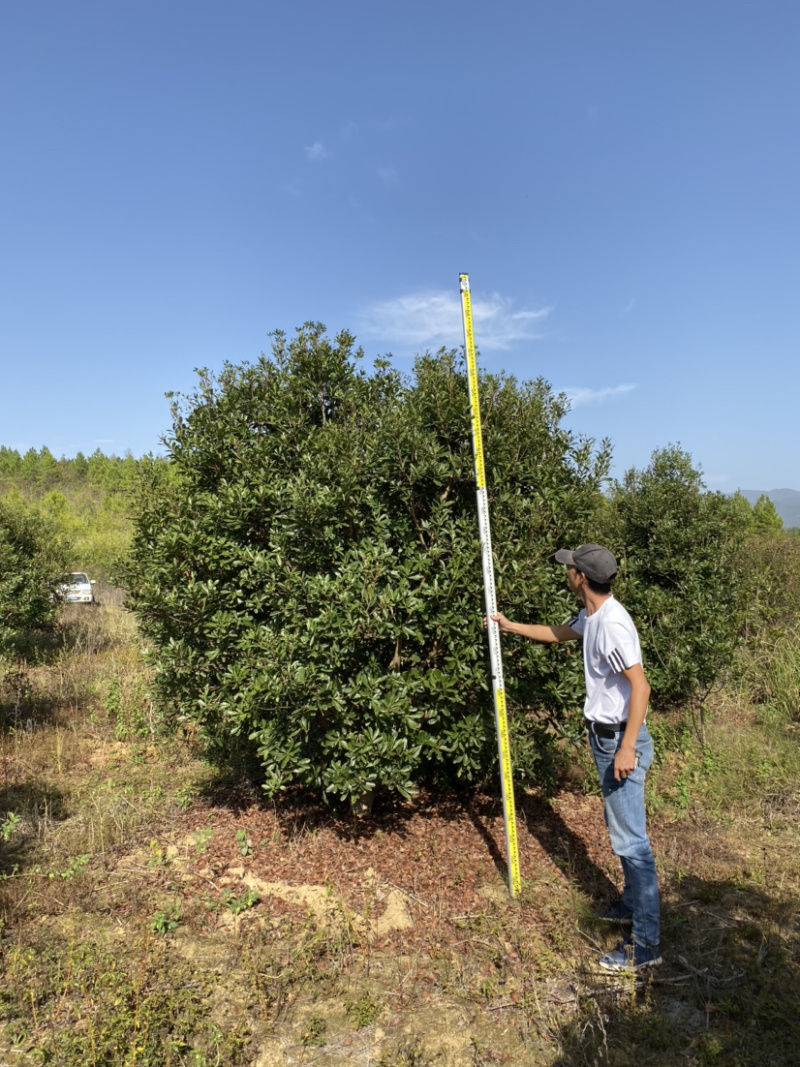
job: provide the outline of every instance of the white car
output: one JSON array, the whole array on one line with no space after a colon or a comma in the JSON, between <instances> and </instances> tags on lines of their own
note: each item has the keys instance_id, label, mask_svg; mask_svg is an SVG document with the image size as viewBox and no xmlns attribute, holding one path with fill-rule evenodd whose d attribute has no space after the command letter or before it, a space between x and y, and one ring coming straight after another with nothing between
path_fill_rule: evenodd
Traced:
<instances>
[{"instance_id":1,"label":"white car","mask_svg":"<svg viewBox=\"0 0 800 1067\"><path fill-rule=\"evenodd\" d=\"M63 597L66 602L82 603L96 603L92 586L96 585L94 580L90 581L85 573L81 572L74 572L70 574L71 581L62 587L62 593Z\"/></svg>"}]
</instances>

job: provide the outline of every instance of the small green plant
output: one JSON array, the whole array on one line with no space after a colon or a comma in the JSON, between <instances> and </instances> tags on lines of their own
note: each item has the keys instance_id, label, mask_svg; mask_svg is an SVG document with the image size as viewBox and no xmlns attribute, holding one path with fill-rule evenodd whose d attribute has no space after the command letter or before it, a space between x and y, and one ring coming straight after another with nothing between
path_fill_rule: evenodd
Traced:
<instances>
[{"instance_id":1,"label":"small green plant","mask_svg":"<svg viewBox=\"0 0 800 1067\"><path fill-rule=\"evenodd\" d=\"M153 868L161 868L166 867L169 861L165 850L161 848L156 840L150 841L149 849L151 854L148 863L148 867Z\"/></svg>"},{"instance_id":2,"label":"small green plant","mask_svg":"<svg viewBox=\"0 0 800 1067\"><path fill-rule=\"evenodd\" d=\"M5 819L0 825L0 837L4 843L7 843L15 833L22 817L12 812L8 812Z\"/></svg>"},{"instance_id":3,"label":"small green plant","mask_svg":"<svg viewBox=\"0 0 800 1067\"><path fill-rule=\"evenodd\" d=\"M150 930L155 933L165 935L173 931L178 928L180 920L180 913L176 911L171 914L163 911L156 911L151 918L150 925Z\"/></svg>"},{"instance_id":4,"label":"small green plant","mask_svg":"<svg viewBox=\"0 0 800 1067\"><path fill-rule=\"evenodd\" d=\"M126 741L128 737L128 730L124 720L122 696L118 679L113 678L108 683L105 695L104 706L108 717L116 719L115 732L116 741Z\"/></svg>"},{"instance_id":5,"label":"small green plant","mask_svg":"<svg viewBox=\"0 0 800 1067\"><path fill-rule=\"evenodd\" d=\"M366 991L356 1000L349 1003L346 1009L346 1013L353 1026L358 1029L371 1025L378 1017L382 1009L381 1004L373 998L369 991Z\"/></svg>"},{"instance_id":6,"label":"small green plant","mask_svg":"<svg viewBox=\"0 0 800 1067\"><path fill-rule=\"evenodd\" d=\"M60 878L63 880L70 880L82 874L90 858L90 854L84 854L70 858L64 870L47 872L50 879Z\"/></svg>"},{"instance_id":7,"label":"small green plant","mask_svg":"<svg viewBox=\"0 0 800 1067\"><path fill-rule=\"evenodd\" d=\"M204 854L207 846L214 833L213 829L210 827L206 827L196 831L193 835L193 840L199 854Z\"/></svg>"},{"instance_id":8,"label":"small green plant","mask_svg":"<svg viewBox=\"0 0 800 1067\"><path fill-rule=\"evenodd\" d=\"M403 1041L398 1047L384 1053L378 1062L377 1067L422 1067L425 1062L423 1049L417 1037Z\"/></svg>"},{"instance_id":9,"label":"small green plant","mask_svg":"<svg viewBox=\"0 0 800 1067\"><path fill-rule=\"evenodd\" d=\"M248 886L239 897L229 893L225 900L226 905L232 914L238 915L252 907L260 901L261 897L259 893Z\"/></svg>"},{"instance_id":10,"label":"small green plant","mask_svg":"<svg viewBox=\"0 0 800 1067\"><path fill-rule=\"evenodd\" d=\"M181 811L187 811L192 805L197 794L195 787L191 785L185 785L178 788L174 794L176 802Z\"/></svg>"},{"instance_id":11,"label":"small green plant","mask_svg":"<svg viewBox=\"0 0 800 1067\"><path fill-rule=\"evenodd\" d=\"M240 854L244 857L249 856L253 854L253 847L252 840L247 836L247 832L243 828L236 831L235 837L240 850Z\"/></svg>"},{"instance_id":12,"label":"small green plant","mask_svg":"<svg viewBox=\"0 0 800 1067\"><path fill-rule=\"evenodd\" d=\"M323 1016L316 1012L310 1016L305 1029L300 1036L300 1040L304 1046L321 1046L325 1044L325 1035L327 1027L327 1022Z\"/></svg>"}]
</instances>

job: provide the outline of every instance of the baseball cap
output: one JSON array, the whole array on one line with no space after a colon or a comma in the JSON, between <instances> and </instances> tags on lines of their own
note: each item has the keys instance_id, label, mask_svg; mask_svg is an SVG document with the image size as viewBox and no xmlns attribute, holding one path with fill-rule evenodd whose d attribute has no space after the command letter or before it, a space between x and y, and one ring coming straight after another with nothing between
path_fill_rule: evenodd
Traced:
<instances>
[{"instance_id":1,"label":"baseball cap","mask_svg":"<svg viewBox=\"0 0 800 1067\"><path fill-rule=\"evenodd\" d=\"M556 552L554 558L559 563L575 567L593 581L600 583L610 582L615 576L618 569L616 559L610 551L598 544L584 544L573 550L561 549Z\"/></svg>"}]
</instances>

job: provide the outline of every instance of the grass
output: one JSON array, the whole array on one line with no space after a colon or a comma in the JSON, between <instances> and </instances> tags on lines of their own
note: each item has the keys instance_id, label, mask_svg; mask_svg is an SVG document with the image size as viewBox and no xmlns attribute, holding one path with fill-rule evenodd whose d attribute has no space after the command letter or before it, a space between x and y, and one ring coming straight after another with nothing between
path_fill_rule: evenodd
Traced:
<instances>
[{"instance_id":1,"label":"grass","mask_svg":"<svg viewBox=\"0 0 800 1067\"><path fill-rule=\"evenodd\" d=\"M637 1067L648 1065L779 1067L795 1063L800 1033L800 940L798 929L800 766L795 717L799 654L790 638L751 652L743 685L720 694L708 709L704 747L687 716L651 717L660 759L649 779L648 800L663 892L665 966L647 979L608 979L597 974L593 962L616 936L592 914L604 873L573 854L525 885L516 903L490 898L463 916L438 915L427 945L379 947L370 935L367 913L356 923L335 888L347 872L333 872L328 888L332 922L311 911L282 910L244 881L220 884L214 864L221 847L244 872L262 846L244 811L234 828L211 798L212 772L190 747L162 735L148 695L149 679L134 624L118 602L91 609L69 608L59 634L33 666L6 665L0 678L0 939L0 1063L9 1064L173 1065L307 1063L414 1067L495 1064ZM284 846L302 860L302 845L314 836L300 823ZM432 916L441 905L431 898L419 902Z\"/></svg>"}]
</instances>

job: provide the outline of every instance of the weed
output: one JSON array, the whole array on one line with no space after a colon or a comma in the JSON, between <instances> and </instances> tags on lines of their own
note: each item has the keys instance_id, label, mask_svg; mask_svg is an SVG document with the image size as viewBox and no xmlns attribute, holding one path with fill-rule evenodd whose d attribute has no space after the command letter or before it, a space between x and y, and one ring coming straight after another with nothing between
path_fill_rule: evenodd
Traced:
<instances>
[{"instance_id":1,"label":"weed","mask_svg":"<svg viewBox=\"0 0 800 1067\"><path fill-rule=\"evenodd\" d=\"M253 847L252 840L248 838L246 830L242 829L237 830L235 835L236 841L239 847L240 853L244 858L253 854Z\"/></svg>"},{"instance_id":2,"label":"weed","mask_svg":"<svg viewBox=\"0 0 800 1067\"><path fill-rule=\"evenodd\" d=\"M7 844L16 831L21 821L21 816L9 811L6 817L0 825L0 838Z\"/></svg>"},{"instance_id":3,"label":"weed","mask_svg":"<svg viewBox=\"0 0 800 1067\"><path fill-rule=\"evenodd\" d=\"M178 928L181 918L180 913L176 911L171 914L163 911L156 911L151 918L149 929L153 932L164 936Z\"/></svg>"},{"instance_id":4,"label":"weed","mask_svg":"<svg viewBox=\"0 0 800 1067\"><path fill-rule=\"evenodd\" d=\"M385 1051L377 1062L377 1067L423 1067L426 1062L422 1045L418 1038L411 1038L403 1041L393 1049Z\"/></svg>"},{"instance_id":5,"label":"weed","mask_svg":"<svg viewBox=\"0 0 800 1067\"><path fill-rule=\"evenodd\" d=\"M346 1013L349 1020L356 1030L371 1025L381 1013L382 1005L372 995L369 991L365 991L357 1000L350 1001L346 1006Z\"/></svg>"},{"instance_id":6,"label":"weed","mask_svg":"<svg viewBox=\"0 0 800 1067\"><path fill-rule=\"evenodd\" d=\"M305 1046L323 1046L325 1043L325 1036L327 1029L327 1022L321 1014L314 1012L309 1018L303 1031L300 1036L301 1043Z\"/></svg>"},{"instance_id":7,"label":"weed","mask_svg":"<svg viewBox=\"0 0 800 1067\"><path fill-rule=\"evenodd\" d=\"M237 897L229 893L225 899L225 903L230 912L236 916L256 905L261 899L261 895L250 887L246 887L242 894Z\"/></svg>"},{"instance_id":8,"label":"weed","mask_svg":"<svg viewBox=\"0 0 800 1067\"><path fill-rule=\"evenodd\" d=\"M184 785L175 791L174 796L179 809L184 812L188 811L192 805L197 794L197 789L191 785Z\"/></svg>"},{"instance_id":9,"label":"weed","mask_svg":"<svg viewBox=\"0 0 800 1067\"><path fill-rule=\"evenodd\" d=\"M199 854L204 854L207 846L213 836L214 832L211 827L205 827L193 833L192 839Z\"/></svg>"},{"instance_id":10,"label":"weed","mask_svg":"<svg viewBox=\"0 0 800 1067\"><path fill-rule=\"evenodd\" d=\"M163 868L167 866L169 862L166 851L159 846L156 840L150 841L149 849L151 854L148 863L148 867L153 868Z\"/></svg>"},{"instance_id":11,"label":"weed","mask_svg":"<svg viewBox=\"0 0 800 1067\"><path fill-rule=\"evenodd\" d=\"M57 874L63 880L69 880L82 874L90 858L90 854L83 854L83 855L72 857L65 868Z\"/></svg>"},{"instance_id":12,"label":"weed","mask_svg":"<svg viewBox=\"0 0 800 1067\"><path fill-rule=\"evenodd\" d=\"M123 710L119 681L115 678L108 681L104 702L105 711L109 718L115 720L115 737L117 741L125 741L128 737L128 731L124 721Z\"/></svg>"}]
</instances>

